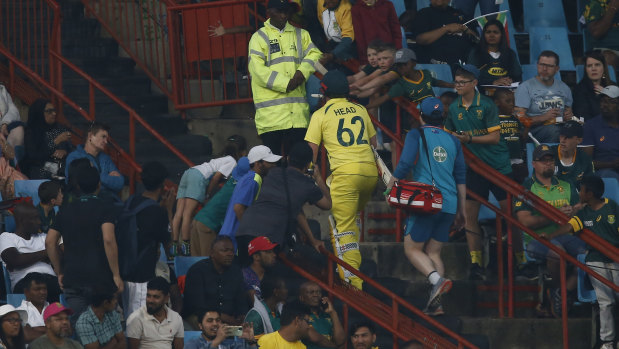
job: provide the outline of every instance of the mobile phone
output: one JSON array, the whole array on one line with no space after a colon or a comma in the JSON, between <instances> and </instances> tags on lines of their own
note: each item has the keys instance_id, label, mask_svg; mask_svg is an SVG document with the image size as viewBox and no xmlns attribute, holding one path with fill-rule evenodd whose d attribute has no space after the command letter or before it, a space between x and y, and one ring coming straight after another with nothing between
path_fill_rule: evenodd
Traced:
<instances>
[{"instance_id":1,"label":"mobile phone","mask_svg":"<svg viewBox=\"0 0 619 349\"><path fill-rule=\"evenodd\" d=\"M328 307L328 302L324 302L321 300L320 304L323 310L326 310Z\"/></svg>"},{"instance_id":2,"label":"mobile phone","mask_svg":"<svg viewBox=\"0 0 619 349\"><path fill-rule=\"evenodd\" d=\"M227 329L228 336L240 337L243 333L243 329L242 326L229 326Z\"/></svg>"}]
</instances>

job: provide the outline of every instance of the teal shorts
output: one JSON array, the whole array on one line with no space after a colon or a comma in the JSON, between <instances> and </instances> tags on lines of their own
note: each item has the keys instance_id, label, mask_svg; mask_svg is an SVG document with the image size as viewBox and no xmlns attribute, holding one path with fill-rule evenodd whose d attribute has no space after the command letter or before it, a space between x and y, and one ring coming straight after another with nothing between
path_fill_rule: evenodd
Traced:
<instances>
[{"instance_id":1,"label":"teal shorts","mask_svg":"<svg viewBox=\"0 0 619 349\"><path fill-rule=\"evenodd\" d=\"M196 215L194 219L202 223L213 231L217 232L221 229L226 213L228 205L237 182L234 178L230 178L223 186L207 203Z\"/></svg>"},{"instance_id":2,"label":"teal shorts","mask_svg":"<svg viewBox=\"0 0 619 349\"><path fill-rule=\"evenodd\" d=\"M205 179L201 172L194 168L190 168L184 172L178 187L177 195L176 199L186 198L190 198L196 200L201 203L205 200L207 184L210 180Z\"/></svg>"}]
</instances>

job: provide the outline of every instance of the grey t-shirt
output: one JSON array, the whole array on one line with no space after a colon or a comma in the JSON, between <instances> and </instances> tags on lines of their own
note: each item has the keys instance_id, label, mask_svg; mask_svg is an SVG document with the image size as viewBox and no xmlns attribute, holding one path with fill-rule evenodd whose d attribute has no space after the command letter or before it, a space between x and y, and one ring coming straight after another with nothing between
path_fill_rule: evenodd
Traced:
<instances>
[{"instance_id":1,"label":"grey t-shirt","mask_svg":"<svg viewBox=\"0 0 619 349\"><path fill-rule=\"evenodd\" d=\"M573 101L570 88L564 83L558 79L554 79L554 83L549 87L541 83L534 77L520 84L515 93L515 106L527 109L527 115L532 116L542 115L549 110L555 108L559 108L562 112L567 107L571 107Z\"/></svg>"},{"instance_id":2,"label":"grey t-shirt","mask_svg":"<svg viewBox=\"0 0 619 349\"><path fill-rule=\"evenodd\" d=\"M83 346L81 344L74 340L67 338L64 339L64 344L61 346L57 346L50 341L46 334L34 340L29 346L29 349L48 349L52 348L61 349L83 349Z\"/></svg>"}]
</instances>

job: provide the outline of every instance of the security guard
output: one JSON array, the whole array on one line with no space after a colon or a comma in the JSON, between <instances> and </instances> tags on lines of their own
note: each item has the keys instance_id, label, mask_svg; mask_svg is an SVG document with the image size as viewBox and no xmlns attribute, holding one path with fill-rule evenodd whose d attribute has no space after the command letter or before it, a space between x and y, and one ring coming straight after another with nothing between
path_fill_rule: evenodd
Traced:
<instances>
[{"instance_id":1,"label":"security guard","mask_svg":"<svg viewBox=\"0 0 619 349\"><path fill-rule=\"evenodd\" d=\"M249 44L249 72L251 76L251 84L256 112L255 119L257 131L263 142L267 146L275 153L282 154L282 145L286 150L297 140L301 140L306 132L309 116L309 106L306 99L305 81L315 70L314 65L322 54L311 41L309 33L302 29L294 27L288 23L288 18L298 5L291 0L269 0L267 13L270 18L265 22L264 26L252 35Z\"/></svg>"},{"instance_id":2,"label":"security guard","mask_svg":"<svg viewBox=\"0 0 619 349\"><path fill-rule=\"evenodd\" d=\"M314 151L314 161L316 161L319 144L323 143L328 153L332 174L329 179L332 202L332 211L336 224L336 232L332 237L334 248L340 258L358 270L361 263L361 255L359 249L359 228L356 221L358 214L369 200L378 180L377 168L370 145L376 146L375 130L366 110L362 105L351 102L346 99L349 89L346 76L339 71L333 70L326 73L321 83L326 100L325 106L313 113L305 138ZM339 268L340 277L349 282L361 290L362 280L349 272Z\"/></svg>"}]
</instances>

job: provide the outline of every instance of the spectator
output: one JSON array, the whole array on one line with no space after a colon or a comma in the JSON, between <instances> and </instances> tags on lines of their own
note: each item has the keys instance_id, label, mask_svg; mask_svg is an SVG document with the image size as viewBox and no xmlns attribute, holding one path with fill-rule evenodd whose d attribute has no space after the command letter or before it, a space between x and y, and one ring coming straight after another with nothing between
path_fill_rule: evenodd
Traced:
<instances>
[{"instance_id":1,"label":"spectator","mask_svg":"<svg viewBox=\"0 0 619 349\"><path fill-rule=\"evenodd\" d=\"M568 86L560 80L555 79L555 75L559 70L559 57L554 51L542 51L539 56L537 62L537 76L521 83L516 90L515 95L515 107L516 115L520 118L527 117L532 126L530 131L537 140L541 143L557 143L559 139L559 128L556 124L558 118L562 117L565 120L570 120L573 116L571 108L572 104L572 95Z\"/></svg>"},{"instance_id":2,"label":"spectator","mask_svg":"<svg viewBox=\"0 0 619 349\"><path fill-rule=\"evenodd\" d=\"M449 6L450 0L432 0L429 7L421 9L417 14L412 26L412 31L418 46L419 59L419 63L446 64L454 64L465 60L472 46L471 37L476 37L476 34L464 24L465 20L464 14L460 11Z\"/></svg>"},{"instance_id":3,"label":"spectator","mask_svg":"<svg viewBox=\"0 0 619 349\"><path fill-rule=\"evenodd\" d=\"M580 200L585 206L572 217L568 223L562 226L548 236L549 239L570 234L578 234L586 227L615 247L619 247L619 223L615 217L619 217L619 207L615 201L602 197L604 190L604 183L601 178L594 176L585 176L580 184ZM614 349L613 344L616 335L614 316L615 297L616 293L610 288L595 278L589 277L594 288L599 306L600 326L600 338L603 343L600 349ZM613 283L619 286L619 263L615 262L599 251L589 248L586 258L586 264L603 277Z\"/></svg>"},{"instance_id":4,"label":"spectator","mask_svg":"<svg viewBox=\"0 0 619 349\"><path fill-rule=\"evenodd\" d=\"M310 307L311 311L310 320L311 327L333 344L334 347L340 347L344 345L346 340L346 336L345 331L342 325L330 299L322 296L322 291L319 285L314 282L308 281L300 285L299 294L299 301L304 304ZM324 348L313 343L304 338L303 343L310 349L317 349Z\"/></svg>"},{"instance_id":5,"label":"spectator","mask_svg":"<svg viewBox=\"0 0 619 349\"><path fill-rule=\"evenodd\" d=\"M100 187L98 171L93 167L84 167L77 175L77 182L83 195L77 200L64 206L59 212L56 220L48 232L46 242L47 253L58 276L58 282L64 291L66 302L74 312L71 320L73 325L89 304L89 297L96 286L105 289L116 286L121 293L123 289L123 282L120 276L118 262L118 252L115 235L115 226L116 216L113 205L108 201L99 199L97 194ZM58 243L62 236L63 242L63 249L62 254Z\"/></svg>"},{"instance_id":6,"label":"spectator","mask_svg":"<svg viewBox=\"0 0 619 349\"><path fill-rule=\"evenodd\" d=\"M279 330L261 337L258 342L259 347L279 349L287 348L288 349L302 349L306 347L300 340L306 338L311 327L309 324L310 320L311 311L309 307L297 301L286 304L283 308L281 320L281 327Z\"/></svg>"},{"instance_id":7,"label":"spectator","mask_svg":"<svg viewBox=\"0 0 619 349\"><path fill-rule=\"evenodd\" d=\"M615 71L619 71L619 58L616 53L619 49L619 17L618 13L619 7L619 0L590 0L586 7L583 15L587 23L587 29L592 37L591 47L603 49L608 64L615 67Z\"/></svg>"},{"instance_id":8,"label":"spectator","mask_svg":"<svg viewBox=\"0 0 619 349\"><path fill-rule=\"evenodd\" d=\"M7 144L11 149L12 155L7 157L11 159L16 158L19 160L23 156L24 134L24 124L21 120L18 109L16 107L11 96L4 85L0 83L0 137L2 140L2 152L8 154Z\"/></svg>"},{"instance_id":9,"label":"spectator","mask_svg":"<svg viewBox=\"0 0 619 349\"><path fill-rule=\"evenodd\" d=\"M298 5L291 0L269 0L267 7L267 14L270 18L265 22L264 27L253 34L249 44L249 69L256 112L255 118L257 131L264 144L278 154L286 154L289 148L294 142L302 139L307 127L309 119L309 106L306 99L305 82L309 76L315 71L314 65L321 56L321 52L312 43L308 32L302 29L296 29L288 23L290 12L294 9L298 9ZM298 41L302 45L293 50L288 49L291 45L295 46Z\"/></svg>"},{"instance_id":10,"label":"spectator","mask_svg":"<svg viewBox=\"0 0 619 349\"><path fill-rule=\"evenodd\" d=\"M493 13L499 11L499 3L494 0L453 0L453 6L463 12L467 20L472 19L475 14L475 8L477 4L480 8L481 14L486 14ZM467 63L472 64L471 61Z\"/></svg>"},{"instance_id":11,"label":"spectator","mask_svg":"<svg viewBox=\"0 0 619 349\"><path fill-rule=\"evenodd\" d=\"M147 291L147 299L146 304L131 314L128 319L126 332L129 339L129 349L170 349L182 349L184 345L184 330L182 318L179 314L167 307L169 299L169 283L164 279L159 276L148 282Z\"/></svg>"},{"instance_id":12,"label":"spectator","mask_svg":"<svg viewBox=\"0 0 619 349\"><path fill-rule=\"evenodd\" d=\"M190 321L196 329L198 321L196 317L195 311L201 309L220 309L222 321L231 325L240 325L249 307L244 288L243 276L239 267L233 263L234 255L234 248L230 237L220 235L214 240L211 250L211 258L202 260L194 264L187 273L185 287L183 312L185 318L191 317Z\"/></svg>"},{"instance_id":13,"label":"spectator","mask_svg":"<svg viewBox=\"0 0 619 349\"><path fill-rule=\"evenodd\" d=\"M600 103L600 115L592 119L585 123L584 128L583 144L585 151L594 159L594 165L597 175L604 177L616 178L619 182L619 87L615 86L606 86L600 93L602 96Z\"/></svg>"},{"instance_id":14,"label":"spectator","mask_svg":"<svg viewBox=\"0 0 619 349\"><path fill-rule=\"evenodd\" d=\"M43 274L34 272L35 273L29 273L24 279L24 283L25 285L23 290L25 298L17 309L26 311L28 318L28 322L23 324L26 343L29 343L46 333L46 329L43 315L46 308L49 304L47 301L47 296L48 294L46 281Z\"/></svg>"},{"instance_id":15,"label":"spectator","mask_svg":"<svg viewBox=\"0 0 619 349\"><path fill-rule=\"evenodd\" d=\"M81 314L76 324L75 330L78 339L86 349L96 349L100 348L113 349L126 349L126 341L121 324L121 318L119 314L116 310L117 304L117 299L114 292L100 290L96 290L91 299L90 304L86 311Z\"/></svg>"},{"instance_id":16,"label":"spectator","mask_svg":"<svg viewBox=\"0 0 619 349\"><path fill-rule=\"evenodd\" d=\"M504 88L500 88L495 91L493 98L499 112L500 131L501 137L506 144L508 148L513 178L520 185L528 175L528 168L525 162L525 137L527 129L514 114L514 94L511 90Z\"/></svg>"},{"instance_id":17,"label":"spectator","mask_svg":"<svg viewBox=\"0 0 619 349\"><path fill-rule=\"evenodd\" d=\"M151 202L151 205L144 208L136 214L137 234L136 244L138 256L135 266L124 276L124 288L122 296L123 308L126 318L137 309L145 304L147 282L155 277L156 264L158 260L159 248L160 244L169 245L170 239L168 228L174 202L174 190L165 190L164 183L168 175L168 171L164 165L159 162L155 161L143 164L141 177L145 190L141 195L132 197L130 202L124 210L132 210L146 202ZM122 254L126 248L131 250L132 246L120 246L118 251Z\"/></svg>"},{"instance_id":18,"label":"spectator","mask_svg":"<svg viewBox=\"0 0 619 349\"><path fill-rule=\"evenodd\" d=\"M67 185L64 192L63 200L63 204L71 203L77 201L83 195L77 183L78 174L82 172L86 168L93 167L89 159L87 158L81 158L77 159L67 166L68 172Z\"/></svg>"},{"instance_id":19,"label":"spectator","mask_svg":"<svg viewBox=\"0 0 619 349\"><path fill-rule=\"evenodd\" d=\"M458 94L456 92L450 91L446 91L441 94L440 99L443 104L444 112L444 118L448 118L447 117L449 110L450 105L458 98Z\"/></svg>"},{"instance_id":20,"label":"spectator","mask_svg":"<svg viewBox=\"0 0 619 349\"><path fill-rule=\"evenodd\" d=\"M160 252L156 255L158 256L158 261L155 268L155 277L162 277L169 283L170 287L170 300L167 305L176 312L180 313L182 310L182 296L179 287L179 282L173 269L165 261L159 260Z\"/></svg>"},{"instance_id":21,"label":"spectator","mask_svg":"<svg viewBox=\"0 0 619 349\"><path fill-rule=\"evenodd\" d=\"M38 189L38 194L40 202L36 207L38 210L41 223L40 231L45 234L52 225L56 217L56 213L55 208L61 206L63 201L63 195L61 182L55 181L47 181L42 183L41 183Z\"/></svg>"},{"instance_id":22,"label":"spectator","mask_svg":"<svg viewBox=\"0 0 619 349\"><path fill-rule=\"evenodd\" d=\"M378 39L384 42L388 42L394 45L398 49L402 49L402 33L400 25L393 3L387 0L363 0L356 1L352 7L352 19L354 30L354 35L359 59L361 64L369 64L369 54L366 59L366 53L371 45L372 41Z\"/></svg>"},{"instance_id":23,"label":"spectator","mask_svg":"<svg viewBox=\"0 0 619 349\"><path fill-rule=\"evenodd\" d=\"M365 77L356 81L349 86L350 94L362 98L369 97L375 93L384 85L396 80L400 77L398 72L393 68L396 50L394 45L389 43L385 43L379 47L377 53L378 69Z\"/></svg>"},{"instance_id":24,"label":"spectator","mask_svg":"<svg viewBox=\"0 0 619 349\"><path fill-rule=\"evenodd\" d=\"M259 337L265 334L271 333L280 329L281 315L282 307L288 297L288 290L284 280L280 277L268 275L261 281L260 287L262 291L263 299L257 299L253 304L253 308L249 310L244 321L252 324L254 335Z\"/></svg>"},{"instance_id":25,"label":"spectator","mask_svg":"<svg viewBox=\"0 0 619 349\"><path fill-rule=\"evenodd\" d=\"M273 154L269 148L263 145L259 145L252 148L248 154L248 158L251 170L241 178L234 189L226 211L224 222L218 235L224 235L230 237L238 248L239 256L240 260L247 261L247 257L243 256L246 250L246 245L249 240L240 244L234 239L239 223L248 207L252 205L254 201L257 197L261 187L263 179L269 171L281 158L281 156Z\"/></svg>"},{"instance_id":26,"label":"spectator","mask_svg":"<svg viewBox=\"0 0 619 349\"><path fill-rule=\"evenodd\" d=\"M353 349L372 349L374 344L376 340L376 332L374 324L367 320L363 320L355 323L350 327L349 333Z\"/></svg>"},{"instance_id":27,"label":"spectator","mask_svg":"<svg viewBox=\"0 0 619 349\"><path fill-rule=\"evenodd\" d=\"M178 187L176 209L172 224L172 249L170 255L175 256L179 255L186 256L191 255L190 250L190 231L195 209L207 199L214 194L221 181L227 179L236 165L236 161L242 156L246 155L246 143L245 138L238 136L229 137L221 157L212 160L186 170L183 174ZM182 241L178 240L180 234Z\"/></svg>"},{"instance_id":28,"label":"spectator","mask_svg":"<svg viewBox=\"0 0 619 349\"><path fill-rule=\"evenodd\" d=\"M349 101L346 97L350 91L344 75L338 71L331 71L324 75L322 82L325 98L325 105L313 114L305 139L312 149L314 163L317 163L318 148L322 142L329 154L330 167L332 171L330 189L332 201L332 211L336 224L336 232L332 237L335 254L357 270L361 264L361 254L359 250L359 228L356 223L356 219L374 191L378 178L377 170L371 146L376 146L376 133L368 114L363 106ZM362 289L362 280L351 272L338 267L340 278L350 283L358 289Z\"/></svg>"},{"instance_id":29,"label":"spectator","mask_svg":"<svg viewBox=\"0 0 619 349\"><path fill-rule=\"evenodd\" d=\"M541 145L536 147L533 153L533 175L523 183L523 187L536 195L569 217L577 210L574 206L579 200L575 185L558 179L554 174L555 152L547 145ZM547 269L552 279L552 287L549 291L549 297L552 314L557 317L561 317L561 307L559 255L538 241L527 235L525 241L528 254L532 257L537 259L546 260ZM531 229L537 234L541 236L547 235L557 229L557 225L531 207L522 199L515 199L514 208L517 218L522 224ZM579 254L585 252L585 243L577 237L572 235L564 235L551 239L550 242L557 247L566 251L575 258ZM566 283L568 292L574 291L576 286L576 273L569 275ZM546 310L541 303L537 308L541 315L545 315Z\"/></svg>"},{"instance_id":30,"label":"spectator","mask_svg":"<svg viewBox=\"0 0 619 349\"><path fill-rule=\"evenodd\" d=\"M573 105L573 112L576 117L583 118L586 122L599 115L600 111L601 92L603 88L613 83L613 77L610 76L604 55L599 50L596 50L585 53L585 74L580 82L573 89L572 94L574 98Z\"/></svg>"},{"instance_id":31,"label":"spectator","mask_svg":"<svg viewBox=\"0 0 619 349\"><path fill-rule=\"evenodd\" d=\"M27 283L24 279L28 274L34 272L41 273L48 287L48 300L53 302L59 300L60 289L54 271L49 263L48 254L45 248L45 234L39 233L40 227L40 221L38 212L31 203L21 203L16 205L13 213L16 225L15 233L6 232L0 235L0 256L6 268L9 272L10 282L13 288L6 293L23 293L23 290Z\"/></svg>"},{"instance_id":32,"label":"spectator","mask_svg":"<svg viewBox=\"0 0 619 349\"><path fill-rule=\"evenodd\" d=\"M258 236L266 236L276 244L287 245L299 226L311 245L317 247L323 243L313 237L303 211L303 204L308 203L314 205L323 210L331 209L331 199L330 192L320 174L320 170L316 165L311 177L306 174L312 162L313 151L306 142L297 142L291 149L288 156L288 166L273 168L264 180L257 199L245 212L240 222L236 235L239 251L247 246L247 242ZM239 261L243 266L249 263L249 258L244 254L239 253Z\"/></svg>"},{"instance_id":33,"label":"spectator","mask_svg":"<svg viewBox=\"0 0 619 349\"><path fill-rule=\"evenodd\" d=\"M65 163L68 154L73 150L73 146L71 142L71 133L66 127L57 123L57 116L55 108L51 101L43 99L38 99L30 106L25 137L25 145L26 155L24 160L20 164L24 173L25 173L32 179L49 179L64 175Z\"/></svg>"},{"instance_id":34,"label":"spectator","mask_svg":"<svg viewBox=\"0 0 619 349\"><path fill-rule=\"evenodd\" d=\"M514 82L521 81L522 77L522 70L518 60L517 53L508 46L508 40L502 23L495 19L491 19L484 25L481 40L469 55L467 63L475 65L480 71L479 85L486 85L509 86ZM486 2L489 0L481 0Z\"/></svg>"},{"instance_id":35,"label":"spectator","mask_svg":"<svg viewBox=\"0 0 619 349\"><path fill-rule=\"evenodd\" d=\"M204 206L195 216L193 221L191 233L191 239L193 247L191 251L192 256L210 256L210 247L213 241L222 227L226 213L226 210L238 181L249 171L250 167L248 158L244 156L237 161L237 165L232 172L231 176L222 187Z\"/></svg>"},{"instance_id":36,"label":"spectator","mask_svg":"<svg viewBox=\"0 0 619 349\"><path fill-rule=\"evenodd\" d=\"M560 144L551 147L555 155L555 174L558 179L570 182L573 186L577 187L584 176L591 175L594 171L592 158L583 150L577 146L582 143L583 135L583 127L579 122L572 120L561 125L560 134Z\"/></svg>"},{"instance_id":37,"label":"spectator","mask_svg":"<svg viewBox=\"0 0 619 349\"><path fill-rule=\"evenodd\" d=\"M267 236L259 236L250 241L248 248L248 254L252 261L250 265L242 269L245 288L249 294L250 302L255 303L255 299L259 300L263 299L260 285L265 275L266 271L276 264L277 258L276 254L274 250L278 245L277 243L272 243Z\"/></svg>"},{"instance_id":38,"label":"spectator","mask_svg":"<svg viewBox=\"0 0 619 349\"><path fill-rule=\"evenodd\" d=\"M379 39L375 39L367 45L366 56L366 63L358 73L346 77L350 85L374 73L378 69L378 59L377 57L378 51L383 45L384 47L384 42Z\"/></svg>"},{"instance_id":39,"label":"spectator","mask_svg":"<svg viewBox=\"0 0 619 349\"><path fill-rule=\"evenodd\" d=\"M87 133L86 143L83 145L78 145L76 150L72 152L67 156L66 163L66 177L70 176L68 170L72 161L82 158L88 158L92 166L96 168L100 176L101 187L101 191L99 195L102 198L117 198L116 193L121 190L124 185L124 178L120 173L111 159L104 151L109 141L109 126L95 121L91 125Z\"/></svg>"},{"instance_id":40,"label":"spectator","mask_svg":"<svg viewBox=\"0 0 619 349\"><path fill-rule=\"evenodd\" d=\"M71 309L65 307L59 303L53 303L44 311L45 330L44 334L29 345L29 349L83 349L82 345L78 342L70 338L69 338L72 334L69 318L69 316L73 313Z\"/></svg>"},{"instance_id":41,"label":"spectator","mask_svg":"<svg viewBox=\"0 0 619 349\"><path fill-rule=\"evenodd\" d=\"M200 322L199 327L202 332L200 337L194 339L185 344L184 349L208 349L212 348L227 349L241 349L256 348L256 342L254 338L253 327L247 323L243 323L243 332L241 336L233 339L230 332L231 327L221 322L219 311L215 310L201 311L199 315Z\"/></svg>"},{"instance_id":42,"label":"spectator","mask_svg":"<svg viewBox=\"0 0 619 349\"><path fill-rule=\"evenodd\" d=\"M16 309L11 304L8 304L0 306L0 347L8 349L25 349L26 347L22 324L27 322L27 314L25 311Z\"/></svg>"},{"instance_id":43,"label":"spectator","mask_svg":"<svg viewBox=\"0 0 619 349\"><path fill-rule=\"evenodd\" d=\"M432 287L425 312L432 315L443 314L439 296L450 291L453 282L445 277L445 269L440 255L443 244L449 240L449 233L452 227L457 231L464 227L466 216L465 208L466 194L466 169L460 142L456 137L442 130L443 122L443 106L440 100L434 97L429 97L420 102L423 126L408 133L397 167L387 187L389 191L395 182L407 177L412 169L414 181L429 184L435 184L440 190L443 196L443 206L441 212L433 215L410 215L404 239L404 248L406 256L416 269L427 277ZM431 159L429 153L434 154Z\"/></svg>"},{"instance_id":44,"label":"spectator","mask_svg":"<svg viewBox=\"0 0 619 349\"><path fill-rule=\"evenodd\" d=\"M445 124L445 129L456 133L455 136L475 155L492 168L504 175L511 176L512 170L510 164L507 146L500 136L500 124L496 105L487 97L480 94L475 88L478 83L479 71L475 66L467 64L456 68L454 81L459 98L449 107L449 114ZM486 275L483 267L481 229L478 224L479 202L467 196L465 207L466 213L466 235L471 261L469 278L475 280L484 280ZM470 169L467 169L466 178L467 188L484 198L488 198L491 191L504 211L506 207L506 195L505 191ZM520 264L524 262L524 253L517 252ZM517 239L514 239L514 245L518 246Z\"/></svg>"},{"instance_id":45,"label":"spectator","mask_svg":"<svg viewBox=\"0 0 619 349\"><path fill-rule=\"evenodd\" d=\"M348 0L318 0L318 5L317 9L319 22L322 24L327 41L324 47L320 47L323 52L320 63L324 65L334 60L342 61L353 58L356 54L353 42L355 39L351 9L352 6Z\"/></svg>"}]
</instances>

